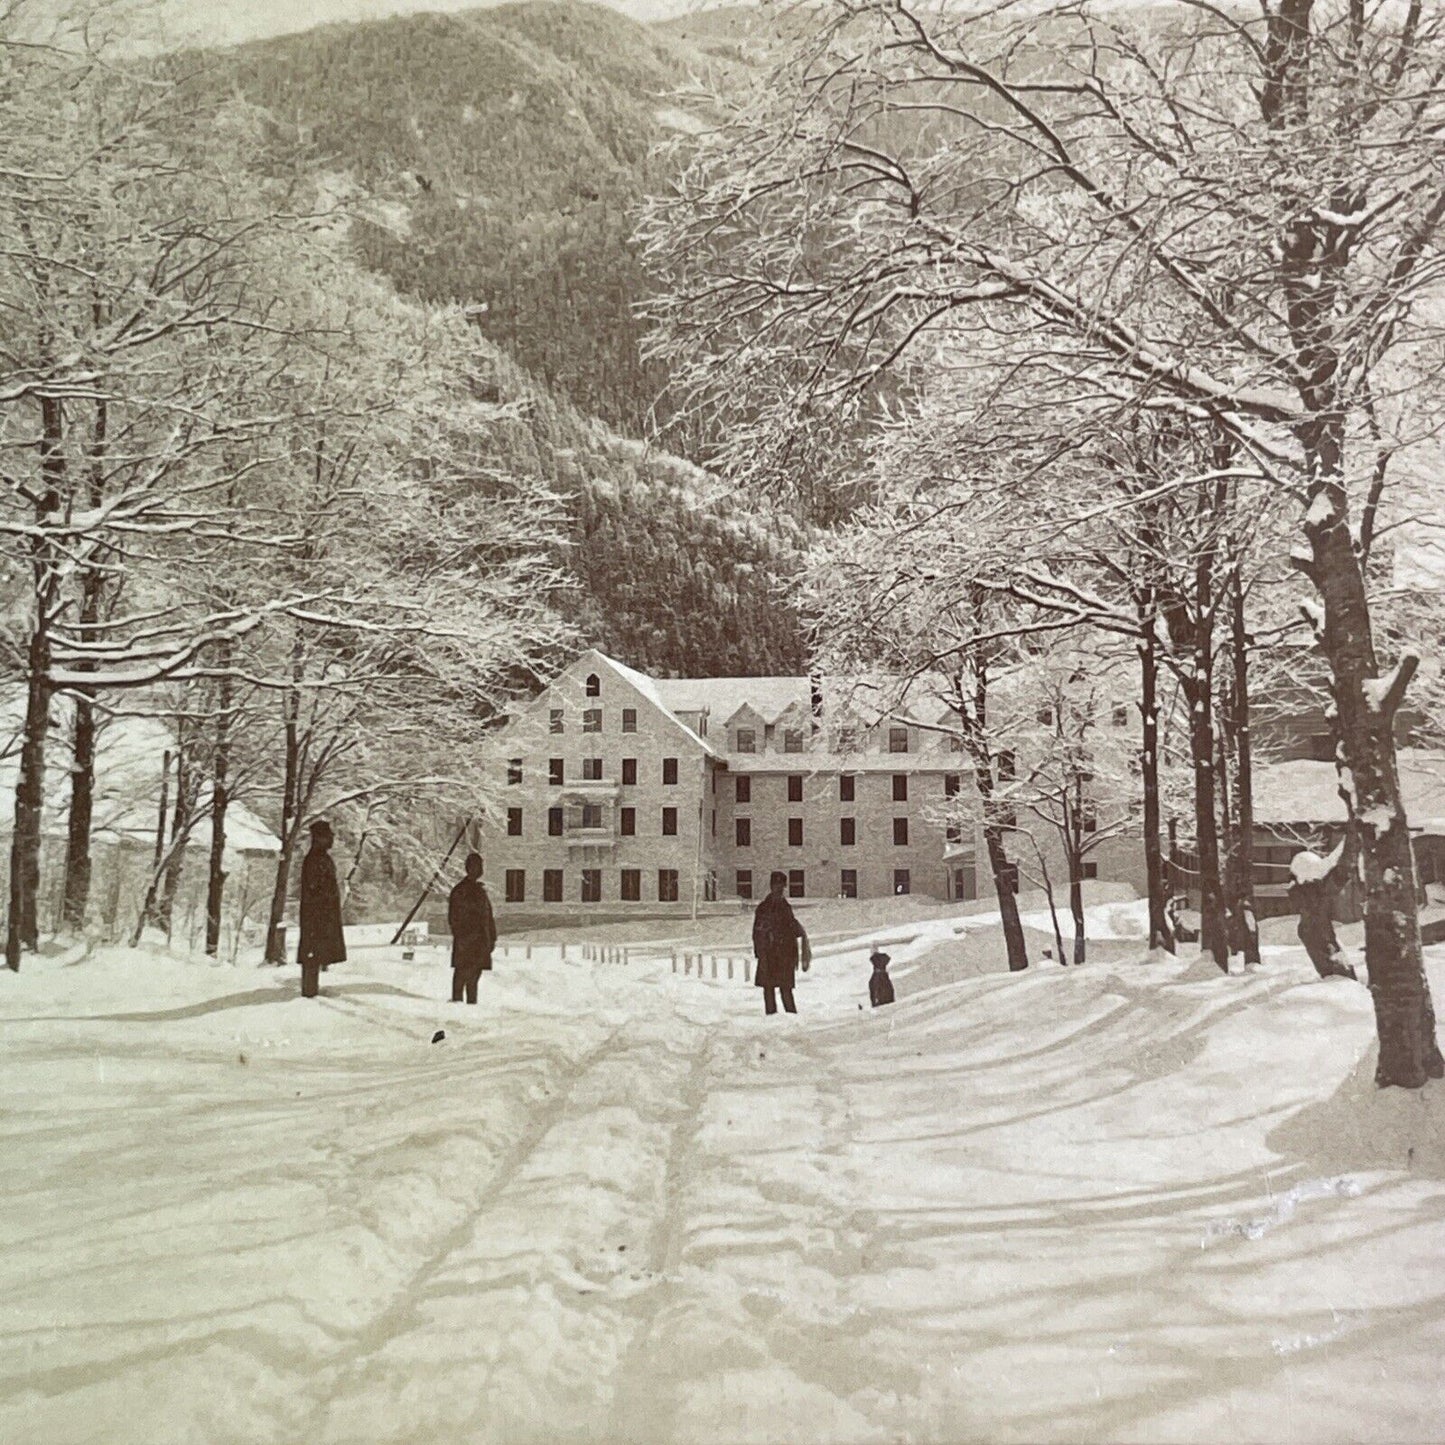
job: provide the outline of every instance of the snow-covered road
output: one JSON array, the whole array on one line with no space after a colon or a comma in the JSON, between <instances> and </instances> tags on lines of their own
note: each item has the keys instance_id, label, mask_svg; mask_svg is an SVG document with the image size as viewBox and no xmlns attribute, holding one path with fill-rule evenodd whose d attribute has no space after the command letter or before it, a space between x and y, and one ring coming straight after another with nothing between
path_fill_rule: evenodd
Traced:
<instances>
[{"instance_id":1,"label":"snow-covered road","mask_svg":"<svg viewBox=\"0 0 1445 1445\"><path fill-rule=\"evenodd\" d=\"M752 987L674 976L667 965L504 959L474 1010L438 1002L449 977L437 961L374 952L328 975L322 1001L296 999L294 977L120 952L69 966L45 960L0 981L7 1247L0 1261L0 1439L17 1442L971 1440L1437 1440L1445 1436L1445 1164L1438 1099L1369 1089L1369 997L1278 955L1257 978L1193 978L1182 964L1101 965L947 983L901 969L899 1005L860 1013L868 971L858 950L823 958L799 991L801 1016L763 1019Z\"/></svg>"}]
</instances>

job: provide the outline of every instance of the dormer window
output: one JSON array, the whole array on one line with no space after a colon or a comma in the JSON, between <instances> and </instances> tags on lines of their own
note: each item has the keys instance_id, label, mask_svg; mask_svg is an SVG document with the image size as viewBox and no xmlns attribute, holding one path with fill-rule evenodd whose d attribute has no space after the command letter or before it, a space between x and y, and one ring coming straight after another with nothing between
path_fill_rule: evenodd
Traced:
<instances>
[{"instance_id":1,"label":"dormer window","mask_svg":"<svg viewBox=\"0 0 1445 1445\"><path fill-rule=\"evenodd\" d=\"M600 678L595 673L588 675L585 685L585 695L589 698L596 698L600 697Z\"/></svg>"},{"instance_id":2,"label":"dormer window","mask_svg":"<svg viewBox=\"0 0 1445 1445\"><path fill-rule=\"evenodd\" d=\"M736 752L752 754L756 752L756 732L754 728L741 728L736 729Z\"/></svg>"},{"instance_id":3,"label":"dormer window","mask_svg":"<svg viewBox=\"0 0 1445 1445\"><path fill-rule=\"evenodd\" d=\"M804 749L804 737L801 729L789 728L784 731L784 753L801 753Z\"/></svg>"}]
</instances>

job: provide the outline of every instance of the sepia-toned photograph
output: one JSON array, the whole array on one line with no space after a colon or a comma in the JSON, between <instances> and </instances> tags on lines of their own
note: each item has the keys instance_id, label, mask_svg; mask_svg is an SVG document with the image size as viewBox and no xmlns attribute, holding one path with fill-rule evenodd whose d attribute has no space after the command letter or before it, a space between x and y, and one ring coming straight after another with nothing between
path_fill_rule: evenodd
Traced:
<instances>
[{"instance_id":1,"label":"sepia-toned photograph","mask_svg":"<svg viewBox=\"0 0 1445 1445\"><path fill-rule=\"evenodd\" d=\"M1445 5L1417 0L0 0L0 1158L0 1441L13 1445L1433 1445L1445 1439L1445 1067L1431 986L1445 990Z\"/></svg>"}]
</instances>

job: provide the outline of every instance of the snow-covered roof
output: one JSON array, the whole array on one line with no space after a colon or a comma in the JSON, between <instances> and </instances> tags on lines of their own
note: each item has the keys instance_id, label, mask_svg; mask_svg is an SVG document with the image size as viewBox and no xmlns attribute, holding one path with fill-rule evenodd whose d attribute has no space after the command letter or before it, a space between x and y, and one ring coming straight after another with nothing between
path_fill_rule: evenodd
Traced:
<instances>
[{"instance_id":1,"label":"snow-covered roof","mask_svg":"<svg viewBox=\"0 0 1445 1445\"><path fill-rule=\"evenodd\" d=\"M144 716L123 716L105 719L97 736L92 827L92 838L104 842L153 840L160 800L162 764L166 753L175 749L175 737L162 719ZM58 699L48 742L46 804L41 827L49 838L66 836L70 788L66 777L70 748L66 740L65 699ZM281 842L265 822L243 804L233 799L227 808L226 845L230 853L279 853ZM0 759L0 801L13 799L19 757L11 747ZM0 696L0 728L6 729L6 739L19 726L19 689L10 689ZM208 813L192 829L188 847L208 849L211 841ZM0 831L9 831L13 801L0 808ZM198 805L208 809L209 789L203 791Z\"/></svg>"},{"instance_id":2,"label":"snow-covered roof","mask_svg":"<svg viewBox=\"0 0 1445 1445\"><path fill-rule=\"evenodd\" d=\"M768 676L764 677L724 677L693 679L658 679L653 683L665 707L673 711L693 712L706 709L716 722L725 723L744 705L750 706L766 723L773 723L793 705L809 707L811 695L809 679L805 676Z\"/></svg>"},{"instance_id":3,"label":"snow-covered roof","mask_svg":"<svg viewBox=\"0 0 1445 1445\"><path fill-rule=\"evenodd\" d=\"M594 657L613 669L650 702L670 717L677 727L681 729L698 748L710 756L719 756L714 748L690 726L677 717L675 707L666 700L657 680L618 661L595 649L591 649L587 656Z\"/></svg>"},{"instance_id":4,"label":"snow-covered roof","mask_svg":"<svg viewBox=\"0 0 1445 1445\"><path fill-rule=\"evenodd\" d=\"M1293 760L1255 768L1253 776L1255 818L1257 823L1283 825L1344 824L1347 810L1338 792L1339 778L1334 762ZM1437 826L1445 820L1445 752L1406 748L1397 750L1402 795L1409 823L1415 831L1445 831Z\"/></svg>"}]
</instances>

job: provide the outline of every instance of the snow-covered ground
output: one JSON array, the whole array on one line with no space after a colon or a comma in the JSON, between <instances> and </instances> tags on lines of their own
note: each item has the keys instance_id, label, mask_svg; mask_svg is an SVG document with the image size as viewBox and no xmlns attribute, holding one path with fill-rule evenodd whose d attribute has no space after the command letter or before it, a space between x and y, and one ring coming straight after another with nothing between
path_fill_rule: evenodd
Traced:
<instances>
[{"instance_id":1,"label":"snow-covered ground","mask_svg":"<svg viewBox=\"0 0 1445 1445\"><path fill-rule=\"evenodd\" d=\"M900 1003L865 1009L868 938L823 951L799 990L800 1016L763 1018L756 988L674 972L666 955L607 964L514 949L482 983L479 1007L451 1006L442 953L369 950L325 975L323 999L297 998L295 970L218 967L147 952L33 960L1 982L5 1250L0 1258L0 1440L20 1442L781 1441L1438 1441L1445 1436L1445 1105L1441 1090L1374 1092L1369 995L1348 981L1319 982L1295 950L1273 949L1259 975L1209 977L1187 963L1122 961L1008 974L958 967L987 918L956 934L945 919L890 944ZM1130 938L1129 910L1114 910L1109 929Z\"/></svg>"}]
</instances>

